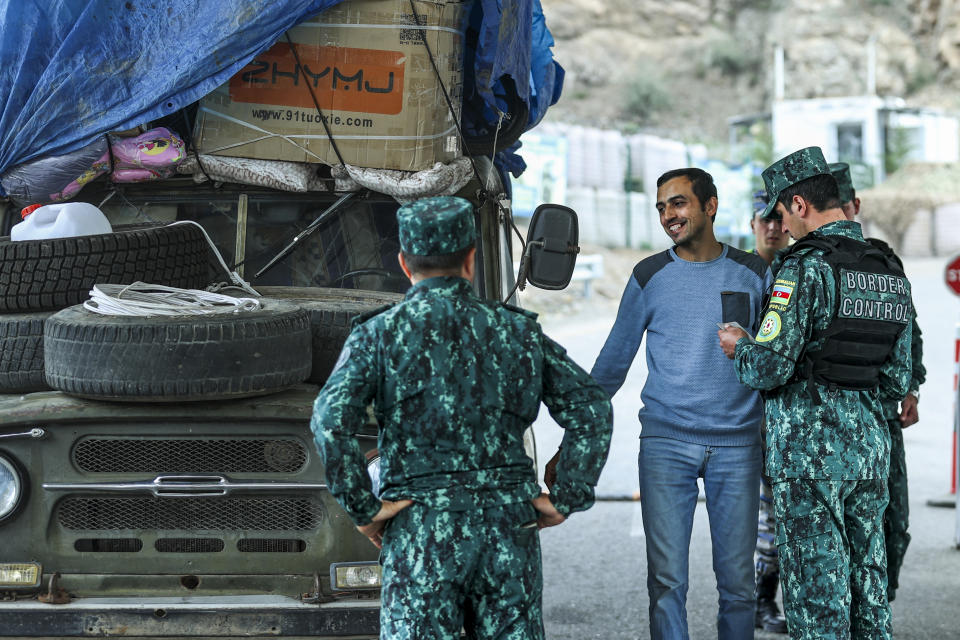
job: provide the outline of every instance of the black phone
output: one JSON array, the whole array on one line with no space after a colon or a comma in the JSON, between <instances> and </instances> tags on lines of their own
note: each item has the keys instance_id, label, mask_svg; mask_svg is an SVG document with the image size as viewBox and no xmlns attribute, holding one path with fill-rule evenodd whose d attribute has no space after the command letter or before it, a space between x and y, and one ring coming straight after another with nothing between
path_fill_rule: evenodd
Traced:
<instances>
[{"instance_id":1,"label":"black phone","mask_svg":"<svg viewBox=\"0 0 960 640\"><path fill-rule=\"evenodd\" d=\"M749 331L751 326L750 319L750 297L748 293L736 291L721 291L722 323L734 322Z\"/></svg>"}]
</instances>

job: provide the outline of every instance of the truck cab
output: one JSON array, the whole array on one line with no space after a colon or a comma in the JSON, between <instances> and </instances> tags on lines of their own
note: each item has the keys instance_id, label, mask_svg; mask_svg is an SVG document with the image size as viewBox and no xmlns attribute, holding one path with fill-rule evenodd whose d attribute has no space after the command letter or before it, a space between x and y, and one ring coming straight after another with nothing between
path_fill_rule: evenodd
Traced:
<instances>
[{"instance_id":1,"label":"truck cab","mask_svg":"<svg viewBox=\"0 0 960 640\"><path fill-rule=\"evenodd\" d=\"M55 390L0 395L0 617L0 635L24 637L70 636L177 637L376 637L378 633L380 572L377 549L366 540L328 492L309 424L313 402L357 314L400 301L409 284L398 267L397 201L369 190L348 197L336 192L289 193L237 184L196 184L187 177L157 182L114 186L105 181L89 184L77 198L98 206L114 225L162 225L184 221L199 222L227 266L265 296L294 301L311 310L314 364L308 382L275 393L239 399L180 402L113 402L69 396ZM472 180L459 194L475 204L477 232L476 293L489 300L505 300L513 291L512 222L504 187L481 160L481 175L493 176L486 186ZM377 425L372 418L355 433L376 475ZM211 247L210 282L230 282ZM528 452L535 457L531 431ZM248 295L238 289L221 292Z\"/></svg>"}]
</instances>

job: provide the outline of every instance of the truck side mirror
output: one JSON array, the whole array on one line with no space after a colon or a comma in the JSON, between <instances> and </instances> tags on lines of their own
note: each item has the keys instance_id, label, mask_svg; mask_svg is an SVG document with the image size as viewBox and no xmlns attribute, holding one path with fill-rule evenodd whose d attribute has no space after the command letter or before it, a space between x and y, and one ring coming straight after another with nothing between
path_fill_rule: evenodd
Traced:
<instances>
[{"instance_id":1,"label":"truck side mirror","mask_svg":"<svg viewBox=\"0 0 960 640\"><path fill-rule=\"evenodd\" d=\"M570 282L580 248L578 242L578 221L576 211L564 206L555 204L542 204L537 207L531 219L527 235L525 256L521 262L519 280L522 284L524 278L536 287L549 290L557 290L565 288Z\"/></svg>"}]
</instances>

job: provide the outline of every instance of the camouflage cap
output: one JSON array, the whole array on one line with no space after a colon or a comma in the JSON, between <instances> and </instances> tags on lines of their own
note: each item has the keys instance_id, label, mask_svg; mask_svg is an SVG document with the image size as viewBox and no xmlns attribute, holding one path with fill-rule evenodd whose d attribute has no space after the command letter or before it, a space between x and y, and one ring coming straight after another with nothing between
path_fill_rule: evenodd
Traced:
<instances>
[{"instance_id":1,"label":"camouflage cap","mask_svg":"<svg viewBox=\"0 0 960 640\"><path fill-rule=\"evenodd\" d=\"M458 197L442 196L421 199L398 208L397 215L401 250L406 254L425 256L449 254L468 247L475 242L475 233L473 207L469 201Z\"/></svg>"},{"instance_id":2,"label":"camouflage cap","mask_svg":"<svg viewBox=\"0 0 960 640\"><path fill-rule=\"evenodd\" d=\"M855 192L852 182L852 177L848 163L838 162L829 164L829 169L836 180L838 185L840 203L843 204L853 201Z\"/></svg>"},{"instance_id":3,"label":"camouflage cap","mask_svg":"<svg viewBox=\"0 0 960 640\"><path fill-rule=\"evenodd\" d=\"M761 174L769 197L769 202L762 216L767 217L775 209L780 193L787 188L804 180L820 175L830 175L830 170L820 147L808 147L794 152L777 161L765 169Z\"/></svg>"},{"instance_id":4,"label":"camouflage cap","mask_svg":"<svg viewBox=\"0 0 960 640\"><path fill-rule=\"evenodd\" d=\"M755 216L759 216L763 220L780 220L781 216L779 212L775 210L766 211L769 200L765 190L759 190L753 193L753 208Z\"/></svg>"}]
</instances>

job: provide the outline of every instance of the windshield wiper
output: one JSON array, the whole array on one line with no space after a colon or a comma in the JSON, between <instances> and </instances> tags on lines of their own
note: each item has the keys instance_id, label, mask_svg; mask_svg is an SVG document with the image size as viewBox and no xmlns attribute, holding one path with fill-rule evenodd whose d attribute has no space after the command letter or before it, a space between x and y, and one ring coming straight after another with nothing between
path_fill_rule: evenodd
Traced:
<instances>
[{"instance_id":1,"label":"windshield wiper","mask_svg":"<svg viewBox=\"0 0 960 640\"><path fill-rule=\"evenodd\" d=\"M268 271L289 254L300 242L311 234L318 228L320 224L326 220L339 210L346 202L365 191L361 190L348 193L342 196L323 212L304 229L295 236L285 247L254 275L254 279L258 278Z\"/></svg>"}]
</instances>

